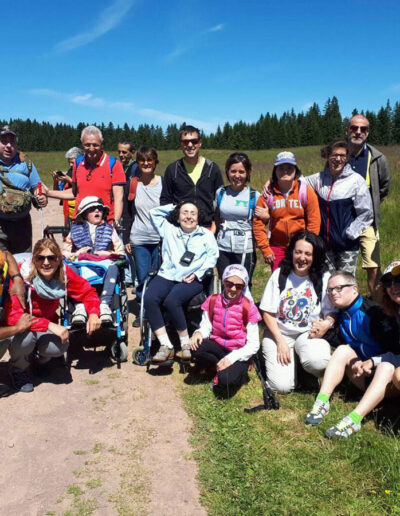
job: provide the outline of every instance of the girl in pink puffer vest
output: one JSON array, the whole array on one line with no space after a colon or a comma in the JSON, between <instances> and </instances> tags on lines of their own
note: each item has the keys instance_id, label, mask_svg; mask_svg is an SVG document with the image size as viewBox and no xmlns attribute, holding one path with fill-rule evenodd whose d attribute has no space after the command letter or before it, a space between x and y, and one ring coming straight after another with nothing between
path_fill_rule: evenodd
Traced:
<instances>
[{"instance_id":1,"label":"girl in pink puffer vest","mask_svg":"<svg viewBox=\"0 0 400 516\"><path fill-rule=\"evenodd\" d=\"M227 266L222 277L223 293L208 297L202 306L203 314L200 327L193 335L191 339L191 345L192 355L197 364L204 367L214 367L217 373L213 385L225 388L240 386L249 367L251 357L257 352L260 346L258 328L258 323L261 317L251 297L246 297L249 278L246 270L242 265L235 264Z\"/></svg>"}]
</instances>

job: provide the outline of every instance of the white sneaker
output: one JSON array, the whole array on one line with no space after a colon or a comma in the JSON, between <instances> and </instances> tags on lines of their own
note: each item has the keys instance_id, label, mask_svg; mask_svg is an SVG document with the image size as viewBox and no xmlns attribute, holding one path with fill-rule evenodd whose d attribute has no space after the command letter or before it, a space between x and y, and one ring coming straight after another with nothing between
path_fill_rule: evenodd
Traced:
<instances>
[{"instance_id":1,"label":"white sneaker","mask_svg":"<svg viewBox=\"0 0 400 516\"><path fill-rule=\"evenodd\" d=\"M102 323L111 323L113 322L112 313L111 309L107 303L103 302L101 302L100 307L100 318Z\"/></svg>"},{"instance_id":2,"label":"white sneaker","mask_svg":"<svg viewBox=\"0 0 400 516\"><path fill-rule=\"evenodd\" d=\"M81 324L85 324L87 321L87 313L86 311L83 303L80 303L76 304L75 309L72 315L71 320L71 324L74 325Z\"/></svg>"}]
</instances>

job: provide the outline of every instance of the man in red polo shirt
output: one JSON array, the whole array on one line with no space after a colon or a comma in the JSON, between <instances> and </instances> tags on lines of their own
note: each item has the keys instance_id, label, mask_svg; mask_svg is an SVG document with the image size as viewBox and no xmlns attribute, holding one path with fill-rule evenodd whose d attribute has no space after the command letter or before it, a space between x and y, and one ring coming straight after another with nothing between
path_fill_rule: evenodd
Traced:
<instances>
[{"instance_id":1,"label":"man in red polo shirt","mask_svg":"<svg viewBox=\"0 0 400 516\"><path fill-rule=\"evenodd\" d=\"M46 190L47 197L62 199L72 199L76 197L75 209L77 210L82 199L88 195L100 197L106 205L110 207L109 219L114 219L118 224L122 216L123 202L123 190L126 179L124 171L121 162L107 155L103 150L103 137L101 132L96 126L87 126L82 130L81 137L82 147L86 153L80 162L78 159L73 169L73 185L72 189L63 191L51 190Z\"/></svg>"}]
</instances>

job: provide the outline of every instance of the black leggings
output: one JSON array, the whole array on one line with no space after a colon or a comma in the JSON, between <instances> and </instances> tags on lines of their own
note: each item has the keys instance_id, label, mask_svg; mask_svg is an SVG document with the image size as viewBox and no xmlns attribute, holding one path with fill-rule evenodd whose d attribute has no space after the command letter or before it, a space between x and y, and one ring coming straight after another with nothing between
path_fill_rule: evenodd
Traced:
<instances>
[{"instance_id":1,"label":"black leggings","mask_svg":"<svg viewBox=\"0 0 400 516\"><path fill-rule=\"evenodd\" d=\"M219 276L222 280L222 275L225 269L228 265L235 264L241 264L242 254L238 254L219 250L219 257L217 263L217 268ZM249 278L249 287L251 287L251 283L252 277L256 263L256 253L251 251L250 253L246 253L245 257L244 266L248 272Z\"/></svg>"},{"instance_id":2,"label":"black leggings","mask_svg":"<svg viewBox=\"0 0 400 516\"><path fill-rule=\"evenodd\" d=\"M192 355L195 361L205 366L214 365L214 366L223 358L231 352L224 348L211 339L204 339L196 351L192 351ZM241 386L243 382L243 379L248 370L250 361L237 361L227 368L217 373L218 381L218 385L227 388L231 386Z\"/></svg>"}]
</instances>

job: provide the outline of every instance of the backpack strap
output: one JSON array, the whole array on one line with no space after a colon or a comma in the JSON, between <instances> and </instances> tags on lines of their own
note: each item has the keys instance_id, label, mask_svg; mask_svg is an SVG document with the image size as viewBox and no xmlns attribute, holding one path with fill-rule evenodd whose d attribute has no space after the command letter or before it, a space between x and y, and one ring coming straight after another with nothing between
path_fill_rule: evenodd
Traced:
<instances>
[{"instance_id":1,"label":"backpack strap","mask_svg":"<svg viewBox=\"0 0 400 516\"><path fill-rule=\"evenodd\" d=\"M268 189L268 193L265 199L266 200L266 204L270 212L273 208L273 201L274 203L273 193L269 190Z\"/></svg>"},{"instance_id":2,"label":"backpack strap","mask_svg":"<svg viewBox=\"0 0 400 516\"><path fill-rule=\"evenodd\" d=\"M116 158L111 156L109 156L110 173L111 177L112 177L113 172L113 168L116 162Z\"/></svg>"},{"instance_id":3,"label":"backpack strap","mask_svg":"<svg viewBox=\"0 0 400 516\"><path fill-rule=\"evenodd\" d=\"M219 208L223 197L226 192L226 187L224 186L222 186L219 191L218 193L217 200L217 208Z\"/></svg>"},{"instance_id":4,"label":"backpack strap","mask_svg":"<svg viewBox=\"0 0 400 516\"><path fill-rule=\"evenodd\" d=\"M250 314L250 310L251 304L249 299L245 296L244 296L242 308L243 310L243 324L246 328L249 321Z\"/></svg>"},{"instance_id":5,"label":"backpack strap","mask_svg":"<svg viewBox=\"0 0 400 516\"><path fill-rule=\"evenodd\" d=\"M301 179L299 179L299 199L304 210L306 210L305 209L307 205L307 184L305 180Z\"/></svg>"},{"instance_id":6,"label":"backpack strap","mask_svg":"<svg viewBox=\"0 0 400 516\"><path fill-rule=\"evenodd\" d=\"M287 276L283 273L282 269L280 269L278 281L279 290L281 293L284 289L286 285L287 280Z\"/></svg>"},{"instance_id":7,"label":"backpack strap","mask_svg":"<svg viewBox=\"0 0 400 516\"><path fill-rule=\"evenodd\" d=\"M210 299L208 313L211 324L212 324L213 320L214 313L216 301L219 294L212 294L210 297Z\"/></svg>"},{"instance_id":8,"label":"backpack strap","mask_svg":"<svg viewBox=\"0 0 400 516\"><path fill-rule=\"evenodd\" d=\"M135 199L138 183L138 177L134 176L136 177L131 178L130 180L128 197L128 201L132 201Z\"/></svg>"},{"instance_id":9,"label":"backpack strap","mask_svg":"<svg viewBox=\"0 0 400 516\"><path fill-rule=\"evenodd\" d=\"M248 220L251 221L253 217L256 204L256 190L250 187L249 190L249 205L248 216Z\"/></svg>"}]
</instances>

